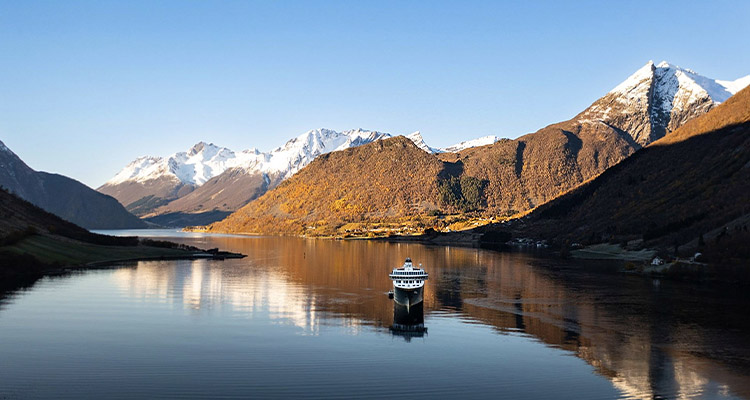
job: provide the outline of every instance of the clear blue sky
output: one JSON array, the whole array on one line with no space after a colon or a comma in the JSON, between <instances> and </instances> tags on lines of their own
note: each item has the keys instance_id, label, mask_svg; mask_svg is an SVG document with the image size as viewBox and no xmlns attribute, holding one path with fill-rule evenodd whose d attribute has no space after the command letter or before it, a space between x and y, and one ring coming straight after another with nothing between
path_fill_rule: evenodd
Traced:
<instances>
[{"instance_id":1,"label":"clear blue sky","mask_svg":"<svg viewBox=\"0 0 750 400\"><path fill-rule=\"evenodd\" d=\"M713 78L734 79L750 73L750 2L742 1L523 2L351 1L321 2L181 1L0 1L0 139L35 169L63 173L96 188L138 155L169 155L202 140L239 150L254 147L267 151L310 129L322 127L341 130L359 127L399 134L420 130L431 146L442 146L485 135L514 137L572 117L648 61L666 60Z\"/></svg>"}]
</instances>

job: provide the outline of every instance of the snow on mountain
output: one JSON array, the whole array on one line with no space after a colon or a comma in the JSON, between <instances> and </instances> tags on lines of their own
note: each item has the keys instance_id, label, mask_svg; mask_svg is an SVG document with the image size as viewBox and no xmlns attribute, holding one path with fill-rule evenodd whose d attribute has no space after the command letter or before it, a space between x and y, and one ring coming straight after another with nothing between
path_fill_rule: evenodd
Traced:
<instances>
[{"instance_id":1,"label":"snow on mountain","mask_svg":"<svg viewBox=\"0 0 750 400\"><path fill-rule=\"evenodd\" d=\"M1 140L0 142L0 151L8 153L12 153L8 147L4 145L4 144Z\"/></svg>"},{"instance_id":2,"label":"snow on mountain","mask_svg":"<svg viewBox=\"0 0 750 400\"><path fill-rule=\"evenodd\" d=\"M475 139L461 142L441 149L445 152L451 152L451 153L474 147L482 146L486 145L493 144L500 140L497 136L492 135L488 136L485 136Z\"/></svg>"},{"instance_id":3,"label":"snow on mountain","mask_svg":"<svg viewBox=\"0 0 750 400\"><path fill-rule=\"evenodd\" d=\"M724 81L708 78L698 74L695 71L670 64L664 61L655 66L651 60L647 64L609 92L622 95L623 99L632 100L643 100L649 95L650 81L655 81L653 97L661 101L660 107L664 109L669 109L673 106L683 106L703 99L707 96L716 104L721 103L745 87L750 83L750 75L733 81Z\"/></svg>"},{"instance_id":4,"label":"snow on mountain","mask_svg":"<svg viewBox=\"0 0 750 400\"><path fill-rule=\"evenodd\" d=\"M657 65L650 61L575 118L580 123L603 123L630 133L633 139L640 145L645 145L663 136L691 118L706 112L750 84L750 75L733 81L716 80L702 76L691 70L663 62ZM150 180L168 177L185 184L199 186L230 168L241 168L249 172L255 171L276 176L283 180L297 172L321 154L353 147L390 137L390 134L359 129L341 132L325 129L314 129L290 140L283 145L269 152L263 152L253 149L237 152L208 143L200 142L188 151L176 153L168 157L141 157L132 162L104 185L112 186L128 182L146 182ZM418 131L405 136L421 149L431 154L460 151L467 148L491 144L499 140L496 136L487 136L463 142L441 149L428 146ZM0 142L0 151L5 147Z\"/></svg>"},{"instance_id":5,"label":"snow on mountain","mask_svg":"<svg viewBox=\"0 0 750 400\"><path fill-rule=\"evenodd\" d=\"M733 81L724 81L712 79L698 74L694 71L670 64L665 61L656 65L651 60L582 113L577 118L580 123L604 123L629 132L637 143L644 145L658 139L690 119L706 112L750 84L750 75Z\"/></svg>"},{"instance_id":6,"label":"snow on mountain","mask_svg":"<svg viewBox=\"0 0 750 400\"><path fill-rule=\"evenodd\" d=\"M733 94L737 93L746 87L750 85L750 75L747 76L731 81L716 80L716 84L717 83L725 88L729 92Z\"/></svg>"},{"instance_id":7,"label":"snow on mountain","mask_svg":"<svg viewBox=\"0 0 750 400\"><path fill-rule=\"evenodd\" d=\"M253 149L236 153L228 149L209 143L200 142L186 152L178 152L166 158L158 157L140 157L129 164L104 185L112 186L127 182L137 182L141 183L168 176L183 183L199 186L216 176L231 168L241 168L251 172L255 171L270 174L278 174L282 180L295 173L321 154L361 145L390 136L390 134L359 129L341 132L325 129L315 129L290 140L284 145L266 153Z\"/></svg>"},{"instance_id":8,"label":"snow on mountain","mask_svg":"<svg viewBox=\"0 0 750 400\"><path fill-rule=\"evenodd\" d=\"M411 134L404 136L413 142L416 146L425 151L432 154L435 154L445 152L442 150L437 148L433 148L426 144L420 132L417 131Z\"/></svg>"},{"instance_id":9,"label":"snow on mountain","mask_svg":"<svg viewBox=\"0 0 750 400\"><path fill-rule=\"evenodd\" d=\"M200 142L187 151L175 153L167 157L155 157L151 156L139 157L116 174L113 178L106 182L104 186L113 186L128 182L142 183L166 177L182 183L198 186L229 169L240 168L248 172L257 172L274 175L281 180L288 178L322 154L358 146L382 139L392 137L387 133L359 129L340 132L327 129L314 129L288 141L282 146L267 152L262 152L254 148L238 152L209 143ZM487 136L459 143L444 149L434 148L426 144L420 131L405 136L420 148L429 153L434 154L450 151L458 151L462 149L493 143L500 139L494 136Z\"/></svg>"},{"instance_id":10,"label":"snow on mountain","mask_svg":"<svg viewBox=\"0 0 750 400\"><path fill-rule=\"evenodd\" d=\"M295 173L315 159L319 155L362 145L377 140L390 137L390 134L373 131L368 131L360 129L341 132L325 129L315 129L290 140L283 145L267 153L263 153L256 150L252 152L242 152L235 166L246 170L257 171L269 174L279 174L281 179L285 179Z\"/></svg>"},{"instance_id":11,"label":"snow on mountain","mask_svg":"<svg viewBox=\"0 0 750 400\"><path fill-rule=\"evenodd\" d=\"M186 152L178 152L166 158L158 157L138 157L105 184L114 185L128 181L143 182L165 176L175 178L181 182L196 185L201 185L214 176L218 175L232 165L236 157L233 151L226 148L222 148L210 143L200 142Z\"/></svg>"}]
</instances>

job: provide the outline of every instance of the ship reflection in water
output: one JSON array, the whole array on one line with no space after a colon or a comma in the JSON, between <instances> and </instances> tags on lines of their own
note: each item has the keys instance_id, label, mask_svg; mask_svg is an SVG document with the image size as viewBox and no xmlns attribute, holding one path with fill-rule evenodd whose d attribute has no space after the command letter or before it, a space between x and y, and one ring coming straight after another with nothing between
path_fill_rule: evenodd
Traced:
<instances>
[{"instance_id":1,"label":"ship reflection in water","mask_svg":"<svg viewBox=\"0 0 750 400\"><path fill-rule=\"evenodd\" d=\"M423 338L427 333L427 329L424 324L424 312L423 303L408 307L401 305L394 301L393 322L389 330L393 336L401 337L408 342L413 338Z\"/></svg>"},{"instance_id":2,"label":"ship reflection in water","mask_svg":"<svg viewBox=\"0 0 750 400\"><path fill-rule=\"evenodd\" d=\"M276 237L206 237L179 240L203 248L217 247L249 255L241 260L149 261L118 269L85 272L37 282L33 287L0 299L0 398L59 397L63 381L68 398L151 397L175 398L240 397L341 397L404 396L404 386L392 384L403 377L403 370L418 369L426 381L410 393L436 397L478 398L639 399L671 398L750 399L750 293L739 286L720 287L671 281L655 284L645 278L601 271L607 266L555 264L538 257L472 249L361 241L331 241ZM395 288L384 272L402 264L408 255L426 266L429 274L421 293L405 306L383 295ZM419 281L420 274L407 274L401 281ZM420 282L403 282L407 289L420 287Z\"/></svg>"}]
</instances>

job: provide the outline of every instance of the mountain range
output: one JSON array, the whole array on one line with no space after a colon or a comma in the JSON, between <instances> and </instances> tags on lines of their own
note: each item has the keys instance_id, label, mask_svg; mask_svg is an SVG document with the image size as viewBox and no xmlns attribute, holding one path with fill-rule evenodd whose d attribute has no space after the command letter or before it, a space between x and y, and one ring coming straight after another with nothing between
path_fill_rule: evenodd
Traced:
<instances>
[{"instance_id":1,"label":"mountain range","mask_svg":"<svg viewBox=\"0 0 750 400\"><path fill-rule=\"evenodd\" d=\"M263 194L303 168L319 155L355 147L393 136L387 133L359 129L341 132L325 129L317 129L306 132L269 152L263 152L253 149L237 152L208 143L198 143L186 152L180 152L168 157L140 157L129 164L114 177L97 189L116 198L130 211L160 225L179 226L210 223L222 218ZM457 144L445 149L433 148L426 144L419 131L406 136L423 150L432 154L442 153L451 149L463 149L496 141L494 135Z\"/></svg>"},{"instance_id":2,"label":"mountain range","mask_svg":"<svg viewBox=\"0 0 750 400\"><path fill-rule=\"evenodd\" d=\"M0 186L27 201L66 220L88 229L112 229L145 228L148 224L131 214L114 198L98 192L75 180L61 175L44 172L35 171L25 163L12 151L0 141Z\"/></svg>"},{"instance_id":3,"label":"mountain range","mask_svg":"<svg viewBox=\"0 0 750 400\"><path fill-rule=\"evenodd\" d=\"M532 208L594 176L698 115L702 115L750 83L750 76L733 81L716 80L704 77L693 71L663 62L657 65L649 62L585 110L570 120L549 126L533 134L510 140L487 136L443 148L430 147L418 131L407 136L417 147L465 170L467 174L483 181L486 186L482 207L489 213L509 215ZM360 129L342 132L316 128L290 140L285 145L266 153L253 149L238 152L201 141L186 152L176 153L168 157L141 157L131 163L97 190L116 198L135 214L160 225L179 226L208 223L219 220L265 193L304 167L321 154L356 147L393 136L385 133ZM492 150L483 149L494 143Z\"/></svg>"},{"instance_id":4,"label":"mountain range","mask_svg":"<svg viewBox=\"0 0 750 400\"><path fill-rule=\"evenodd\" d=\"M504 139L487 145L462 149L452 153L436 151L411 137L406 141L393 138L385 140L387 144L372 143L319 158L283 184L263 195L223 221L209 226L212 231L246 232L308 233L311 228L326 233L349 222L377 222L421 215L471 212L485 217L510 216L530 210L595 177L693 118L705 114L750 82L748 77L729 82L705 78L690 70L663 63L650 62L572 119L549 126L514 140ZM408 200L397 197L400 190L407 190ZM387 167L387 163L405 163L400 167Z\"/></svg>"}]
</instances>

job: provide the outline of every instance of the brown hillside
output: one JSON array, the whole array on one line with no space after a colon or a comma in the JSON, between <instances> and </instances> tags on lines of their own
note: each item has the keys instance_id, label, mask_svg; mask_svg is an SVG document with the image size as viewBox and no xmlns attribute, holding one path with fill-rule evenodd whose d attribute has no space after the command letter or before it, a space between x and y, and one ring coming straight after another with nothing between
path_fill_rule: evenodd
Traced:
<instances>
[{"instance_id":1,"label":"brown hillside","mask_svg":"<svg viewBox=\"0 0 750 400\"><path fill-rule=\"evenodd\" d=\"M485 214L507 216L527 210L552 199L564 192L595 176L633 153L638 147L627 134L603 123L580 123L568 121L543 128L535 133L526 135L515 140L504 140L492 145L468 149L456 154L441 154L441 159L458 163L463 169L463 174L485 181L484 199L486 206Z\"/></svg>"},{"instance_id":2,"label":"brown hillside","mask_svg":"<svg viewBox=\"0 0 750 400\"><path fill-rule=\"evenodd\" d=\"M596 242L607 240L617 241L642 238L648 243L671 246L677 243L687 243L706 233L750 212L750 89L745 89L708 113L692 121L573 191L537 209L525 222L524 234L540 235L561 242L565 240Z\"/></svg>"},{"instance_id":3,"label":"brown hillside","mask_svg":"<svg viewBox=\"0 0 750 400\"><path fill-rule=\"evenodd\" d=\"M282 184L223 220L209 226L210 231L234 232L303 233L309 226L329 227L352 221L379 220L425 212L425 210L436 208L435 200L438 196L438 176L443 169L443 163L433 156L416 147L410 140L400 136L341 151L322 155Z\"/></svg>"}]
</instances>

